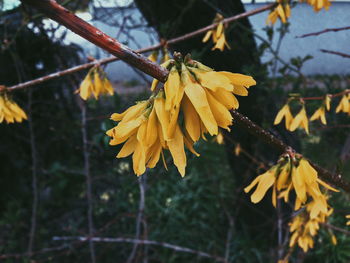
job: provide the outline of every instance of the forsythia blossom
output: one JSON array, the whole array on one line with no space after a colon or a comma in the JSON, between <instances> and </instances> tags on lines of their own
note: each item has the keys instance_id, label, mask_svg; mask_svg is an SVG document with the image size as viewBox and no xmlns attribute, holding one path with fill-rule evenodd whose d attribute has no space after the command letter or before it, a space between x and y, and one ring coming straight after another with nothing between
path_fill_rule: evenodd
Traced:
<instances>
[{"instance_id":1,"label":"forsythia blossom","mask_svg":"<svg viewBox=\"0 0 350 263\"><path fill-rule=\"evenodd\" d=\"M278 5L270 12L266 21L267 25L268 24L274 25L278 18L280 19L282 23L286 23L288 18L289 18L291 13L290 6L288 2L284 0L277 0Z\"/></svg>"},{"instance_id":2,"label":"forsythia blossom","mask_svg":"<svg viewBox=\"0 0 350 263\"><path fill-rule=\"evenodd\" d=\"M27 116L25 112L19 107L17 103L10 99L6 93L2 93L1 95L0 93L0 123L4 122L8 123L12 123L17 122L19 123L27 119Z\"/></svg>"},{"instance_id":3,"label":"forsythia blossom","mask_svg":"<svg viewBox=\"0 0 350 263\"><path fill-rule=\"evenodd\" d=\"M328 10L331 4L332 3L328 0L302 0L299 2L305 2L310 5L313 6L315 12L317 12L321 10L323 7L326 10Z\"/></svg>"},{"instance_id":4,"label":"forsythia blossom","mask_svg":"<svg viewBox=\"0 0 350 263\"><path fill-rule=\"evenodd\" d=\"M350 115L350 93L346 95L343 95L336 109L336 113L342 112L347 113Z\"/></svg>"},{"instance_id":5,"label":"forsythia blossom","mask_svg":"<svg viewBox=\"0 0 350 263\"><path fill-rule=\"evenodd\" d=\"M275 117L274 124L275 125L279 124L282 120L284 117L285 121L285 126L288 131L290 128L291 123L293 120L293 116L290 110L290 108L288 104L285 104Z\"/></svg>"},{"instance_id":6,"label":"forsythia blossom","mask_svg":"<svg viewBox=\"0 0 350 263\"><path fill-rule=\"evenodd\" d=\"M246 96L248 93L247 88L256 84L255 80L249 76L227 72L217 72L187 57L183 60L178 53L176 58L161 64L169 70L169 76L163 87L157 88L159 82L154 80L151 88L153 95L146 101L139 102L121 114L112 114L111 120L119 121L118 125L107 132L108 136L112 137L110 144L115 145L126 142L116 158L121 158L133 154L133 165L134 171L138 176L145 172L146 167L151 168L155 166L164 150L169 150L175 165L184 177L186 164L185 146L193 153L198 156L192 145L201 138L205 139L205 134L218 135L219 127L229 130L229 127L232 123L232 117L229 110L237 109L239 105L235 95Z\"/></svg>"},{"instance_id":7,"label":"forsythia blossom","mask_svg":"<svg viewBox=\"0 0 350 263\"><path fill-rule=\"evenodd\" d=\"M101 95L107 94L112 95L114 94L114 90L104 71L103 71L101 67L97 66L96 66L91 69L90 69L88 73L80 85L80 88L75 92L80 94L80 97L84 100L86 100L94 96L96 100Z\"/></svg>"},{"instance_id":8,"label":"forsythia blossom","mask_svg":"<svg viewBox=\"0 0 350 263\"><path fill-rule=\"evenodd\" d=\"M325 115L326 114L326 110L329 111L330 109L330 96L326 95L323 105L315 111L315 113L311 116L310 121L313 121L317 119L320 119L323 124L326 125L327 123Z\"/></svg>"},{"instance_id":9,"label":"forsythia blossom","mask_svg":"<svg viewBox=\"0 0 350 263\"><path fill-rule=\"evenodd\" d=\"M260 202L268 190L272 187L272 203L275 208L277 199L282 199L288 203L290 194L293 189L296 194L294 209L299 210L304 205L307 215L301 215L294 218L291 224L290 230L293 234L290 243L291 248L297 243L306 252L309 247L313 247L313 241L312 237L317 233L319 222L325 222L325 218L329 216L332 211L327 202L327 197L320 189L320 185L332 191L338 191L318 178L317 171L311 166L307 160L301 157L291 156L287 154L280 159L278 163L270 168L269 170L255 178L251 184L244 189L245 193L249 192L256 186L255 190L251 196L251 200L254 204Z\"/></svg>"},{"instance_id":10,"label":"forsythia blossom","mask_svg":"<svg viewBox=\"0 0 350 263\"><path fill-rule=\"evenodd\" d=\"M202 40L203 43L207 42L210 38L211 36L212 38L212 40L215 45L212 49L213 50L218 49L221 51L223 51L225 47L226 46L229 50L230 48L230 47L228 43L226 41L223 21L222 23L223 17L219 14L217 14L215 20L214 18L214 23L218 23L218 26L214 29L207 31L207 32Z\"/></svg>"}]
</instances>

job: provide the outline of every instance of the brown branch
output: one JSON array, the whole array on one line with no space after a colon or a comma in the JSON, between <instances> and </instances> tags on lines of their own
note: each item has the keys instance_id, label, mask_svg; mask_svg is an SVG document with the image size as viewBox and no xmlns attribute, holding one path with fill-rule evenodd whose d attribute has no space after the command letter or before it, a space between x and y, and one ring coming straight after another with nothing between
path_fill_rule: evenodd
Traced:
<instances>
[{"instance_id":1,"label":"brown branch","mask_svg":"<svg viewBox=\"0 0 350 263\"><path fill-rule=\"evenodd\" d=\"M310 33L305 34L300 36L295 37L298 38L302 38L312 36L317 36L321 34L323 34L329 32L336 32L344 30L350 30L350 26L346 26L348 27L334 28L329 28L321 31Z\"/></svg>"},{"instance_id":2,"label":"brown branch","mask_svg":"<svg viewBox=\"0 0 350 263\"><path fill-rule=\"evenodd\" d=\"M295 151L291 147L283 142L267 131L263 129L259 126L253 122L247 117L243 115L236 111L231 111L235 122L237 123L237 125L246 130L246 131L259 138L266 143L273 147L280 152L283 153L287 151ZM343 180L341 174L335 174L325 169L314 163L309 160L310 164L317 170L319 176L326 181L350 193L350 183Z\"/></svg>"},{"instance_id":3,"label":"brown branch","mask_svg":"<svg viewBox=\"0 0 350 263\"><path fill-rule=\"evenodd\" d=\"M23 2L36 7L58 22L63 24L68 28L95 44L105 49L131 65L136 64L138 69L164 82L166 80L168 72L167 70L154 63L146 63L145 58L119 43L106 35L99 30L72 14L52 0L21 0ZM283 153L292 148L271 134L254 123L243 115L235 111L232 111L233 116L238 125L247 130L248 132L261 139L278 150ZM348 192L350 192L350 183L343 181L340 174L334 174L319 166L310 162L317 171L320 177L330 183L343 189ZM269 8L273 7L269 4Z\"/></svg>"},{"instance_id":4,"label":"brown branch","mask_svg":"<svg viewBox=\"0 0 350 263\"><path fill-rule=\"evenodd\" d=\"M332 94L326 94L331 98L339 97L347 94L350 93L350 90L346 90L338 93ZM324 100L325 98L325 96L320 96L316 97L301 97L300 99L305 101L306 100Z\"/></svg>"},{"instance_id":5,"label":"brown branch","mask_svg":"<svg viewBox=\"0 0 350 263\"><path fill-rule=\"evenodd\" d=\"M36 8L58 23L63 25L75 33L119 58L130 65L163 82L167 79L168 71L136 52L132 50L128 47L120 43L100 30L86 22L57 3L53 0L22 0L22 2Z\"/></svg>"},{"instance_id":6,"label":"brown branch","mask_svg":"<svg viewBox=\"0 0 350 263\"><path fill-rule=\"evenodd\" d=\"M331 229L335 230L350 236L350 231L348 231L342 228L326 223L323 223L324 226Z\"/></svg>"},{"instance_id":7,"label":"brown branch","mask_svg":"<svg viewBox=\"0 0 350 263\"><path fill-rule=\"evenodd\" d=\"M322 49L320 49L321 52L326 53L337 55L345 58L350 58L350 54L348 54L340 52L328 50Z\"/></svg>"},{"instance_id":8,"label":"brown branch","mask_svg":"<svg viewBox=\"0 0 350 263\"><path fill-rule=\"evenodd\" d=\"M90 68L100 63L100 65L110 63L120 59L117 57L112 56L110 57L83 64L61 71L54 73L32 80L9 87L6 90L10 92L36 85L52 79L61 77L65 75L71 74L82 70ZM141 49L135 51L138 53L143 53L156 50L162 48L165 44L169 45L184 41L204 33L209 30L216 27L218 25L215 23L187 34L180 37L174 38L162 43L158 44L148 47ZM226 23L230 23L236 21L245 17L247 17L263 12L272 8L275 4L273 3L244 13L227 18L223 21ZM0 86L0 92L2 87Z\"/></svg>"},{"instance_id":9,"label":"brown branch","mask_svg":"<svg viewBox=\"0 0 350 263\"><path fill-rule=\"evenodd\" d=\"M185 247L179 246L164 242L160 242L151 240L145 240L126 238L118 237L120 238L99 237L95 237L91 238L87 237L58 237L54 236L52 240L59 241L78 240L81 242L87 242L90 240L94 242L118 243L128 243L148 245L155 245L174 250L174 251L188 253L196 255L201 257L205 257L213 259L219 262L226 262L224 258L217 256L209 254L208 253L192 249Z\"/></svg>"}]
</instances>

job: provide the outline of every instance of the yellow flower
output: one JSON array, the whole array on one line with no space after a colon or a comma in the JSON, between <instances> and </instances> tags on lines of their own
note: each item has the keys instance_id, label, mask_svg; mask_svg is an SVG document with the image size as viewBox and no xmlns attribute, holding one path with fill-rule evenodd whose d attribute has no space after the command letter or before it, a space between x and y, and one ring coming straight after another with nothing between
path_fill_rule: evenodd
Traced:
<instances>
[{"instance_id":1,"label":"yellow flower","mask_svg":"<svg viewBox=\"0 0 350 263\"><path fill-rule=\"evenodd\" d=\"M224 144L224 137L221 132L218 132L218 134L215 138L215 141L220 145Z\"/></svg>"},{"instance_id":2,"label":"yellow flower","mask_svg":"<svg viewBox=\"0 0 350 263\"><path fill-rule=\"evenodd\" d=\"M157 62L158 58L158 51L153 51L148 57L148 59L152 61L153 62Z\"/></svg>"},{"instance_id":3,"label":"yellow flower","mask_svg":"<svg viewBox=\"0 0 350 263\"><path fill-rule=\"evenodd\" d=\"M267 25L268 24L274 25L278 18L280 19L282 23L286 23L288 18L290 17L290 8L289 4L285 1L281 0L277 0L278 4L277 7L275 7L273 11L270 12L266 21Z\"/></svg>"},{"instance_id":4,"label":"yellow flower","mask_svg":"<svg viewBox=\"0 0 350 263\"><path fill-rule=\"evenodd\" d=\"M285 126L287 130L289 130L292 120L293 122L293 117L291 113L290 108L288 104L285 104L277 114L274 121L274 125L280 124L279 123L283 120L281 119L285 118Z\"/></svg>"},{"instance_id":5,"label":"yellow flower","mask_svg":"<svg viewBox=\"0 0 350 263\"><path fill-rule=\"evenodd\" d=\"M241 152L241 147L239 143L237 143L235 147L234 152L235 156L239 156Z\"/></svg>"},{"instance_id":6,"label":"yellow flower","mask_svg":"<svg viewBox=\"0 0 350 263\"><path fill-rule=\"evenodd\" d=\"M309 5L313 6L315 12L317 12L321 10L323 7L326 10L328 10L331 5L331 2L328 0L306 0L306 1ZM303 0L300 1L303 2Z\"/></svg>"},{"instance_id":7,"label":"yellow flower","mask_svg":"<svg viewBox=\"0 0 350 263\"><path fill-rule=\"evenodd\" d=\"M294 131L299 127L300 127L304 128L307 134L309 134L308 120L305 108L305 106L303 105L301 110L300 111L295 117L292 121L289 128L290 131Z\"/></svg>"},{"instance_id":8,"label":"yellow flower","mask_svg":"<svg viewBox=\"0 0 350 263\"><path fill-rule=\"evenodd\" d=\"M346 215L346 217L348 220L346 223L346 225L350 225L350 214L348 215Z\"/></svg>"},{"instance_id":9,"label":"yellow flower","mask_svg":"<svg viewBox=\"0 0 350 263\"><path fill-rule=\"evenodd\" d=\"M110 145L116 145L126 142L116 158L121 158L133 154L133 164L134 172L138 175L144 173L147 167L151 168L155 166L161 153L163 159L163 150L169 150L175 164L181 175L185 175L186 160L185 147L195 155L199 156L192 146L201 138L205 139L205 134L218 135L219 127L228 129L232 122L232 117L229 110L238 108L238 102L234 94L246 96L248 87L257 84L252 77L228 72L216 72L196 61L192 60L187 57L184 61L178 53L176 58L165 62L161 65L169 70L168 78L163 87L160 86L158 81L153 81L151 89L154 93L148 100L138 103L121 114L112 114L111 119L120 123L106 134L111 137Z\"/></svg>"},{"instance_id":10,"label":"yellow flower","mask_svg":"<svg viewBox=\"0 0 350 263\"><path fill-rule=\"evenodd\" d=\"M202 40L203 43L207 42L210 38L211 36L212 38L212 40L215 45L212 49L213 50L218 49L221 51L223 51L225 47L226 46L229 50L230 48L230 47L228 43L226 41L223 22L222 23L223 17L219 14L217 14L215 20L214 18L214 23L218 23L218 26L214 29L207 31L207 32Z\"/></svg>"},{"instance_id":11,"label":"yellow flower","mask_svg":"<svg viewBox=\"0 0 350 263\"><path fill-rule=\"evenodd\" d=\"M260 202L266 193L268 189L274 185L276 181L276 171L278 167L279 166L273 166L273 167L264 173L255 178L250 185L249 185L243 190L247 193L253 188L257 185L256 189L252 195L251 196L251 202L256 203Z\"/></svg>"},{"instance_id":12,"label":"yellow flower","mask_svg":"<svg viewBox=\"0 0 350 263\"><path fill-rule=\"evenodd\" d=\"M12 123L17 122L19 123L23 121L23 120L27 120L27 116L25 112L19 107L17 103L16 103L7 96L6 93L2 93L4 94L0 94L0 123L4 122L8 123Z\"/></svg>"},{"instance_id":13,"label":"yellow flower","mask_svg":"<svg viewBox=\"0 0 350 263\"><path fill-rule=\"evenodd\" d=\"M323 124L325 125L327 124L325 115L326 111L326 110L325 106L322 106L316 110L312 116L311 115L310 121L313 121L317 119L320 119Z\"/></svg>"},{"instance_id":14,"label":"yellow flower","mask_svg":"<svg viewBox=\"0 0 350 263\"><path fill-rule=\"evenodd\" d=\"M114 94L114 90L104 71L98 66L96 66L91 69L90 69L88 73L82 82L79 89L75 91L77 92L83 100L86 100L94 96L96 100L102 93L102 95L107 94L112 95Z\"/></svg>"},{"instance_id":15,"label":"yellow flower","mask_svg":"<svg viewBox=\"0 0 350 263\"><path fill-rule=\"evenodd\" d=\"M349 96L345 95L343 95L342 98L339 103L336 109L336 113L342 112L346 113L350 113L350 107Z\"/></svg>"},{"instance_id":16,"label":"yellow flower","mask_svg":"<svg viewBox=\"0 0 350 263\"><path fill-rule=\"evenodd\" d=\"M337 244L337 239L335 235L333 233L331 236L331 241L334 246L338 245Z\"/></svg>"},{"instance_id":17,"label":"yellow flower","mask_svg":"<svg viewBox=\"0 0 350 263\"><path fill-rule=\"evenodd\" d=\"M312 201L306 205L306 209L296 216L295 216L290 224L290 232L292 233L289 244L290 247L294 247L296 244L306 252L311 248L313 248L314 244L313 238L318 232L321 223L325 223L327 218L334 210L328 207L327 206L326 210L320 213L315 217L310 217L310 211L317 205Z\"/></svg>"}]
</instances>

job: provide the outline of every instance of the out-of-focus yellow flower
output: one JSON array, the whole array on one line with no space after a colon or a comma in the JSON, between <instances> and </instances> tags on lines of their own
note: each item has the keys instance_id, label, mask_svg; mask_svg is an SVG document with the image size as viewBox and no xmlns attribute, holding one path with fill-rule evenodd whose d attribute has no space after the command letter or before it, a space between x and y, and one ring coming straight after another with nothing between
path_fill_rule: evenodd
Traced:
<instances>
[{"instance_id":1,"label":"out-of-focus yellow flower","mask_svg":"<svg viewBox=\"0 0 350 263\"><path fill-rule=\"evenodd\" d=\"M326 212L327 208L327 202L325 197L320 190L319 185L321 185L326 188L333 191L338 191L318 178L317 172L309 163L306 159L293 160L288 156L279 160L278 164L273 166L263 174L258 176L251 184L244 189L246 193L248 192L257 185L257 188L251 196L251 201L254 203L260 202L269 188L273 186L272 201L273 205L276 206L276 198L284 198L285 203L289 201L290 190L293 189L296 193L296 199L294 209L297 210L311 198L314 202L314 206L310 206L310 217L313 218L317 217L320 212ZM277 197L276 196L277 191L279 193Z\"/></svg>"},{"instance_id":2,"label":"out-of-focus yellow flower","mask_svg":"<svg viewBox=\"0 0 350 263\"><path fill-rule=\"evenodd\" d=\"M80 97L84 100L86 100L92 97L93 95L96 100L101 95L106 95L104 94L112 95L114 94L114 90L112 86L105 73L100 66L96 66L92 68L91 68L86 76L82 82L78 90L76 90L76 93L79 93Z\"/></svg>"},{"instance_id":3,"label":"out-of-focus yellow flower","mask_svg":"<svg viewBox=\"0 0 350 263\"><path fill-rule=\"evenodd\" d=\"M228 129L232 122L232 117L229 110L238 108L238 102L234 94L246 96L248 87L257 84L252 77L228 72L216 72L187 56L184 60L179 53L176 58L165 62L161 65L169 70L168 78L163 87L159 86L159 81L153 80L151 88L154 94L146 101L140 102L121 114L113 114L111 118L115 121L119 121L118 125L106 133L112 138L109 144L114 145L125 143L117 158L125 157L133 153L133 162L134 172L138 175L142 174L147 167L152 168L158 161L163 149L169 150L174 162L182 176L185 176L186 158L184 149L185 145L193 154L199 156L192 146L201 138L205 139L205 134L218 135L219 127ZM152 140L148 140L146 136L151 136ZM179 120L180 112L182 118Z\"/></svg>"},{"instance_id":4,"label":"out-of-focus yellow flower","mask_svg":"<svg viewBox=\"0 0 350 263\"><path fill-rule=\"evenodd\" d=\"M280 19L282 23L286 23L288 18L289 18L291 13L290 6L288 2L284 0L277 0L278 5L270 12L266 21L267 25L268 24L274 25L278 18Z\"/></svg>"},{"instance_id":5,"label":"out-of-focus yellow flower","mask_svg":"<svg viewBox=\"0 0 350 263\"><path fill-rule=\"evenodd\" d=\"M240 143L237 143L235 147L234 152L235 156L239 156L241 152L241 148Z\"/></svg>"},{"instance_id":6,"label":"out-of-focus yellow flower","mask_svg":"<svg viewBox=\"0 0 350 263\"><path fill-rule=\"evenodd\" d=\"M299 214L300 215L295 216L290 224L290 232L292 233L289 244L290 247L294 247L296 244L306 252L314 246L314 242L313 238L318 232L321 223L325 223L327 218L334 210L328 207L327 206L326 210L320 213L315 217L310 217L310 211L314 206L318 205L313 201L306 205L306 209Z\"/></svg>"},{"instance_id":7,"label":"out-of-focus yellow flower","mask_svg":"<svg viewBox=\"0 0 350 263\"><path fill-rule=\"evenodd\" d=\"M331 236L331 241L334 246L338 245L337 244L337 239L335 235L333 233Z\"/></svg>"},{"instance_id":8,"label":"out-of-focus yellow flower","mask_svg":"<svg viewBox=\"0 0 350 263\"><path fill-rule=\"evenodd\" d=\"M306 114L305 106L303 105L301 110L300 111L295 117L292 121L289 128L290 131L294 131L299 127L303 127L307 134L309 134L309 130L307 112Z\"/></svg>"},{"instance_id":9,"label":"out-of-focus yellow flower","mask_svg":"<svg viewBox=\"0 0 350 263\"><path fill-rule=\"evenodd\" d=\"M16 103L11 99L10 99L6 93L1 93L0 96L0 123L4 122L8 123L12 123L16 122L20 123L24 120L27 120L27 116L25 112L21 109L17 103Z\"/></svg>"},{"instance_id":10,"label":"out-of-focus yellow flower","mask_svg":"<svg viewBox=\"0 0 350 263\"><path fill-rule=\"evenodd\" d=\"M148 59L152 61L153 62L157 62L158 58L159 51L158 53L158 51L155 51L151 52L151 53L148 57Z\"/></svg>"},{"instance_id":11,"label":"out-of-focus yellow flower","mask_svg":"<svg viewBox=\"0 0 350 263\"><path fill-rule=\"evenodd\" d=\"M346 215L346 217L348 220L346 223L346 225L350 225L350 214L348 215Z\"/></svg>"},{"instance_id":12,"label":"out-of-focus yellow flower","mask_svg":"<svg viewBox=\"0 0 350 263\"><path fill-rule=\"evenodd\" d=\"M306 0L306 1L309 5L313 6L315 12L317 12L321 10L323 7L326 10L328 10L331 5L331 2L328 0ZM299 1L302 2L306 2L303 0Z\"/></svg>"},{"instance_id":13,"label":"out-of-focus yellow flower","mask_svg":"<svg viewBox=\"0 0 350 263\"><path fill-rule=\"evenodd\" d=\"M326 110L325 106L322 106L316 110L312 116L311 115L310 121L313 121L317 119L320 119L323 124L325 125L327 124L325 115L326 111Z\"/></svg>"},{"instance_id":14,"label":"out-of-focus yellow flower","mask_svg":"<svg viewBox=\"0 0 350 263\"><path fill-rule=\"evenodd\" d=\"M350 101L349 103L350 98L349 94L347 95L343 95L336 109L336 113L342 112L347 113L349 113L350 115Z\"/></svg>"},{"instance_id":15,"label":"out-of-focus yellow flower","mask_svg":"<svg viewBox=\"0 0 350 263\"><path fill-rule=\"evenodd\" d=\"M212 40L215 45L212 49L213 50L218 49L221 51L223 51L225 49L225 45L229 50L230 48L230 47L228 43L226 41L224 29L224 25L222 21L224 19L222 15L218 14L216 14L216 16L214 20L214 23L218 23L218 26L214 29L207 31L207 32L202 40L203 43L207 42L210 38L211 36L212 38Z\"/></svg>"},{"instance_id":16,"label":"out-of-focus yellow flower","mask_svg":"<svg viewBox=\"0 0 350 263\"><path fill-rule=\"evenodd\" d=\"M224 144L224 138L223 134L219 131L217 136L215 137L215 141L220 145Z\"/></svg>"},{"instance_id":17,"label":"out-of-focus yellow flower","mask_svg":"<svg viewBox=\"0 0 350 263\"><path fill-rule=\"evenodd\" d=\"M293 117L291 113L290 108L288 104L285 104L277 114L274 121L274 125L278 125L282 120L284 117L285 119L285 126L288 131L290 128L290 126L293 120Z\"/></svg>"}]
</instances>

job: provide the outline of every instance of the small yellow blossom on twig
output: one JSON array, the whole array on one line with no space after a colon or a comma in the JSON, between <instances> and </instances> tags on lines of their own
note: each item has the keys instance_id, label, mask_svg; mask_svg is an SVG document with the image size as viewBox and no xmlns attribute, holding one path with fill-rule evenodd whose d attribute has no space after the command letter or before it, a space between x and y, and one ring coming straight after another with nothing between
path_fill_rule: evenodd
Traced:
<instances>
[{"instance_id":1,"label":"small yellow blossom on twig","mask_svg":"<svg viewBox=\"0 0 350 263\"><path fill-rule=\"evenodd\" d=\"M27 116L25 112L20 108L18 104L8 97L8 96L5 92L1 92L0 95L0 123L4 122L9 123L13 123L17 122L20 123L24 120L27 120Z\"/></svg>"},{"instance_id":2,"label":"small yellow blossom on twig","mask_svg":"<svg viewBox=\"0 0 350 263\"><path fill-rule=\"evenodd\" d=\"M294 118L290 125L289 129L290 131L294 131L299 127L304 128L305 131L308 135L309 133L308 119L307 115L306 110L304 105L303 105L301 110L300 111Z\"/></svg>"},{"instance_id":3,"label":"small yellow blossom on twig","mask_svg":"<svg viewBox=\"0 0 350 263\"><path fill-rule=\"evenodd\" d=\"M218 26L214 29L207 31L207 32L202 40L203 43L207 42L210 38L211 37L214 44L216 45L211 49L213 50L218 49L221 51L223 51L225 49L225 45L229 50L230 48L230 47L226 40L224 29L223 19L224 19L222 15L218 14L216 14L216 16L214 20L214 23L218 23Z\"/></svg>"},{"instance_id":4,"label":"small yellow blossom on twig","mask_svg":"<svg viewBox=\"0 0 350 263\"><path fill-rule=\"evenodd\" d=\"M290 128L290 126L293 120L293 117L288 104L289 103L285 104L277 114L274 121L274 125L278 125L282 120L284 117L285 119L285 126L288 131Z\"/></svg>"},{"instance_id":5,"label":"small yellow blossom on twig","mask_svg":"<svg viewBox=\"0 0 350 263\"><path fill-rule=\"evenodd\" d=\"M305 2L310 5L313 6L315 12L319 12L323 7L326 10L328 10L331 5L331 2L328 0L300 0L300 2Z\"/></svg>"},{"instance_id":6,"label":"small yellow blossom on twig","mask_svg":"<svg viewBox=\"0 0 350 263\"><path fill-rule=\"evenodd\" d=\"M104 72L100 66L96 66L92 68L91 68L86 76L80 85L79 89L75 91L78 93L83 100L86 100L92 97L93 95L96 100L101 95L106 95L104 94L112 95L114 94L114 90L111 83L108 79L105 72Z\"/></svg>"},{"instance_id":7,"label":"small yellow blossom on twig","mask_svg":"<svg viewBox=\"0 0 350 263\"><path fill-rule=\"evenodd\" d=\"M266 21L267 25L268 24L274 25L278 18L280 19L282 23L286 23L288 18L289 18L291 13L290 6L288 2L289 1L281 0L277 0L278 5L270 12Z\"/></svg>"},{"instance_id":8,"label":"small yellow blossom on twig","mask_svg":"<svg viewBox=\"0 0 350 263\"><path fill-rule=\"evenodd\" d=\"M220 127L228 130L232 122L231 109L237 109L239 105L235 95L247 96L249 87L256 84L255 80L249 76L227 72L217 72L194 60L187 56L183 59L180 53L175 53L174 58L161 65L169 70L168 80L161 87L158 80L153 81L151 89L153 93L149 99L138 103L121 114L112 114L111 119L119 122L117 126L106 132L112 138L109 144L114 145L126 142L116 158L121 158L133 154L133 165L134 171L138 176L145 172L146 167L153 168L159 160L160 153L163 157L163 150L169 150L175 165L182 176L184 176L186 164L185 145L192 153L199 156L192 146L201 138L205 139L205 134L218 135ZM181 114L181 122L179 119Z\"/></svg>"},{"instance_id":9,"label":"small yellow blossom on twig","mask_svg":"<svg viewBox=\"0 0 350 263\"><path fill-rule=\"evenodd\" d=\"M346 225L350 225L350 214L348 215L346 215L346 217L348 220L346 223Z\"/></svg>"},{"instance_id":10,"label":"small yellow blossom on twig","mask_svg":"<svg viewBox=\"0 0 350 263\"><path fill-rule=\"evenodd\" d=\"M350 101L349 103L350 97L348 93L347 95L343 95L336 109L336 113L342 112L350 114Z\"/></svg>"}]
</instances>

